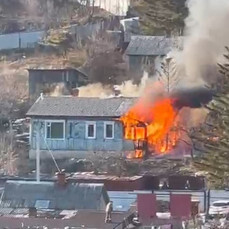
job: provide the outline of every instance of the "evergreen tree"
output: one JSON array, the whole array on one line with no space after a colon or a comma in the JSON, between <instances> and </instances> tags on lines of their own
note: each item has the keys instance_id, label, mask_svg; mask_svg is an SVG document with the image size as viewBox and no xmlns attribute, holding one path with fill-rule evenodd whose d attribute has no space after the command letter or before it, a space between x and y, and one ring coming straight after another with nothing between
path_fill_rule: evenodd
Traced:
<instances>
[{"instance_id":1,"label":"evergreen tree","mask_svg":"<svg viewBox=\"0 0 229 229\"><path fill-rule=\"evenodd\" d=\"M218 81L215 94L211 103L206 107L209 111L208 115L204 124L197 130L193 131L192 137L196 152L199 152L199 156L194 157L194 163L195 167L202 171L205 171L210 183L216 187L223 187L228 186L229 176L229 48L226 49L228 53L225 57L227 63L219 64L219 67L221 75L220 79Z\"/></svg>"},{"instance_id":2,"label":"evergreen tree","mask_svg":"<svg viewBox=\"0 0 229 229\"><path fill-rule=\"evenodd\" d=\"M140 16L140 20L144 34L149 35L180 35L184 27L184 19L187 15L188 10L185 5L186 0L132 0L130 10L133 14Z\"/></svg>"}]
</instances>

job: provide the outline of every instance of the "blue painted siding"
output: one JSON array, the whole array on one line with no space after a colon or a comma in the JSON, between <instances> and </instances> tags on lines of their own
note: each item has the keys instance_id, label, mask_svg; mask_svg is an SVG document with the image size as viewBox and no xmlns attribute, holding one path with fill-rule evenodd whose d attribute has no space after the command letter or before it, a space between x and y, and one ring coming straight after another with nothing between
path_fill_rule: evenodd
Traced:
<instances>
[{"instance_id":1,"label":"blue painted siding","mask_svg":"<svg viewBox=\"0 0 229 229\"><path fill-rule=\"evenodd\" d=\"M46 139L45 137L46 127L45 122L50 120L41 120L31 119L31 149L36 149L36 136L37 130L40 134L40 146L41 150L46 150L51 149L49 150L84 151L121 151L125 150L125 151L133 149L133 141L127 141L123 139L123 128L122 123L118 121L114 121L114 139L105 139L104 134L104 123L111 120L101 120L97 121L91 120L89 121L94 121L96 124L96 139L90 139L86 138L86 126L87 120L65 120L65 139L61 140Z\"/></svg>"}]
</instances>

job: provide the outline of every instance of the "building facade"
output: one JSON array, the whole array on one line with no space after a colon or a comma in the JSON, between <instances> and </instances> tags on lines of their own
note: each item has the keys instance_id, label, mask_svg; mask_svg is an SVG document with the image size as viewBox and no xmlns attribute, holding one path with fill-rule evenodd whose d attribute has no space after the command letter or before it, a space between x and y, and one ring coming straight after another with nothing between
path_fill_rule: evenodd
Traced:
<instances>
[{"instance_id":1,"label":"building facade","mask_svg":"<svg viewBox=\"0 0 229 229\"><path fill-rule=\"evenodd\" d=\"M30 98L34 98L36 99L39 97L40 93L47 93L47 94L54 90L54 89L58 84L62 84L66 90L71 91L71 89L81 86L86 84L88 80L87 75L78 70L78 69L69 68L63 69L28 69L29 73L29 94Z\"/></svg>"},{"instance_id":2,"label":"building facade","mask_svg":"<svg viewBox=\"0 0 229 229\"><path fill-rule=\"evenodd\" d=\"M126 151L134 151L134 145L132 141L124 140L123 125L119 119L133 104L136 99L130 98L109 98L105 99L93 98L69 97L45 97L39 99L31 108L27 114L31 119L30 144L30 159L35 159L37 149L39 146L41 158L51 158L50 150L56 159L77 158L83 158L92 156L95 154L102 154L113 153L117 156Z\"/></svg>"},{"instance_id":3,"label":"building facade","mask_svg":"<svg viewBox=\"0 0 229 229\"><path fill-rule=\"evenodd\" d=\"M153 75L160 69L163 58L173 50L180 49L183 47L183 37L171 38L163 36L144 36L138 35L140 36L131 36L130 42L128 46L125 54L126 54L130 72L140 77L142 77L144 71L146 71Z\"/></svg>"}]
</instances>

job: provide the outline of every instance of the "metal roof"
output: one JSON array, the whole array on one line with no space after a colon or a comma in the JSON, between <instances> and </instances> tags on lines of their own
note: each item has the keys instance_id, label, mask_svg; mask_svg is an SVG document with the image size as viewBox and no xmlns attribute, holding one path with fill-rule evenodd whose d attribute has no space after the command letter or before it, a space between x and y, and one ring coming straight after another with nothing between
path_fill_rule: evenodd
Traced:
<instances>
[{"instance_id":1,"label":"metal roof","mask_svg":"<svg viewBox=\"0 0 229 229\"><path fill-rule=\"evenodd\" d=\"M42 72L47 71L52 72L50 71L55 72L53 71L57 72L60 71L64 72L68 71L72 71L80 73L83 75L85 76L83 77L88 77L88 75L82 67L77 68L69 67L63 67L63 68L59 66L53 67L55 66L49 65L51 66L42 66L30 68L26 69L30 72Z\"/></svg>"},{"instance_id":2,"label":"metal roof","mask_svg":"<svg viewBox=\"0 0 229 229\"><path fill-rule=\"evenodd\" d=\"M34 228L34 225L36 225L36 228L52 228L61 229L71 227L71 228L106 229L121 228L124 222L128 224L127 219L133 213L129 212L112 212L112 223L105 223L105 211L83 210L78 210L75 215L68 219L49 217L51 216L45 211L43 217L40 216L36 218L22 215L7 214L3 216L0 216L0 228L18 228L22 225L24 225L23 229L24 228ZM58 217L58 212L56 216Z\"/></svg>"},{"instance_id":3,"label":"metal roof","mask_svg":"<svg viewBox=\"0 0 229 229\"><path fill-rule=\"evenodd\" d=\"M96 175L92 172L76 172L72 174L67 178L77 179L75 180L79 179L92 180L104 180L121 181L135 181L142 178L144 176L123 176L121 177L112 175L102 174L96 174ZM92 183L94 183L93 181Z\"/></svg>"},{"instance_id":4,"label":"metal roof","mask_svg":"<svg viewBox=\"0 0 229 229\"><path fill-rule=\"evenodd\" d=\"M130 210L132 205L136 202L137 198L137 193L126 191L108 191L108 195L109 195L111 201L113 201L113 210L116 211L125 212Z\"/></svg>"},{"instance_id":5,"label":"metal roof","mask_svg":"<svg viewBox=\"0 0 229 229\"><path fill-rule=\"evenodd\" d=\"M7 181L5 185L5 190L2 196L1 206L9 208L27 208L36 207L38 200L47 201L48 204L47 209L72 210L80 209L97 210L105 210L106 203L108 203L109 199L108 195L105 189L103 184L94 184L72 183L67 183L66 186L61 186L54 182L42 182L14 181Z\"/></svg>"},{"instance_id":6,"label":"metal roof","mask_svg":"<svg viewBox=\"0 0 229 229\"><path fill-rule=\"evenodd\" d=\"M136 100L136 98L117 97L101 99L102 98L92 98L65 96L60 97L47 97L39 98L33 105L28 112L26 116L49 116L54 117L58 116L67 117L120 117L133 105Z\"/></svg>"},{"instance_id":7,"label":"metal roof","mask_svg":"<svg viewBox=\"0 0 229 229\"><path fill-rule=\"evenodd\" d=\"M182 47L183 43L183 37L174 38L170 38L163 36L132 36L129 44L127 48L126 53L128 55L141 55L152 56L167 55L174 47L179 46L177 47Z\"/></svg>"}]
</instances>

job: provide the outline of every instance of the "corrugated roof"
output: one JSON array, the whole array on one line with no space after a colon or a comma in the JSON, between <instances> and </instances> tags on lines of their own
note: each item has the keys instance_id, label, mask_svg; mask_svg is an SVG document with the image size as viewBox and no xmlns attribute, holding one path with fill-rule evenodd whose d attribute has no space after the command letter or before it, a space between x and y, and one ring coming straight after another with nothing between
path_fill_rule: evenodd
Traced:
<instances>
[{"instance_id":1,"label":"corrugated roof","mask_svg":"<svg viewBox=\"0 0 229 229\"><path fill-rule=\"evenodd\" d=\"M144 176L139 176L123 177L115 176L103 174L96 175L92 172L77 172L70 175L69 178L76 179L83 179L88 180L86 179L93 180L105 180L122 181L135 181L142 178Z\"/></svg>"},{"instance_id":2,"label":"corrugated roof","mask_svg":"<svg viewBox=\"0 0 229 229\"><path fill-rule=\"evenodd\" d=\"M35 102L28 112L26 116L49 116L56 117L54 116L73 117L120 117L133 105L137 98L130 98L118 97L102 99L100 98L90 98L78 97L64 96L62 97L47 97L41 98Z\"/></svg>"},{"instance_id":3,"label":"corrugated roof","mask_svg":"<svg viewBox=\"0 0 229 229\"><path fill-rule=\"evenodd\" d=\"M55 182L44 182L36 183L38 182L18 181L7 181L5 186L5 190L2 199L1 206L9 208L26 208L35 207L38 200L44 201L48 201L48 209L71 210L81 209L100 210L105 210L106 203L108 203L109 199L108 195L105 189L103 184L93 184L73 183L69 183L64 187L60 186Z\"/></svg>"},{"instance_id":4,"label":"corrugated roof","mask_svg":"<svg viewBox=\"0 0 229 229\"><path fill-rule=\"evenodd\" d=\"M141 55L152 56L165 55L169 53L174 47L182 47L183 41L183 37L174 38L170 38L163 36L132 36L129 44L127 48L126 53L128 55Z\"/></svg>"}]
</instances>

